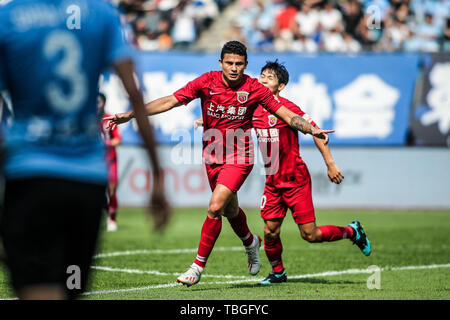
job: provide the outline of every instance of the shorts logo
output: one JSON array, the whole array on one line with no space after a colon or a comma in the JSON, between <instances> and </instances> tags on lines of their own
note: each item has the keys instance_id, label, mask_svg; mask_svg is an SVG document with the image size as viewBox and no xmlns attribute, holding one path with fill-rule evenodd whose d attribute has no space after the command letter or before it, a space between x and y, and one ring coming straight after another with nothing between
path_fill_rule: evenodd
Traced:
<instances>
[{"instance_id":1,"label":"shorts logo","mask_svg":"<svg viewBox=\"0 0 450 320\"><path fill-rule=\"evenodd\" d=\"M277 123L277 119L278 121L277 117L271 114L269 115L268 116L268 124L272 127L276 125Z\"/></svg>"},{"instance_id":2,"label":"shorts logo","mask_svg":"<svg viewBox=\"0 0 450 320\"><path fill-rule=\"evenodd\" d=\"M246 102L247 102L249 94L248 92L244 91L238 91L237 94L237 101L241 103L242 104Z\"/></svg>"}]
</instances>

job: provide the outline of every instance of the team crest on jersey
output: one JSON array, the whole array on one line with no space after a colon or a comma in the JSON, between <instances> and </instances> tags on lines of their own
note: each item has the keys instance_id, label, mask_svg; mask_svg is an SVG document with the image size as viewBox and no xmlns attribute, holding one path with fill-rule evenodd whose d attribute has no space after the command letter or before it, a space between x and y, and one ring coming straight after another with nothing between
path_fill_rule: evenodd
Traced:
<instances>
[{"instance_id":1,"label":"team crest on jersey","mask_svg":"<svg viewBox=\"0 0 450 320\"><path fill-rule=\"evenodd\" d=\"M275 116L271 114L269 115L268 116L268 124L272 127L276 125L277 123L278 118Z\"/></svg>"},{"instance_id":2,"label":"team crest on jersey","mask_svg":"<svg viewBox=\"0 0 450 320\"><path fill-rule=\"evenodd\" d=\"M248 92L244 91L238 91L237 94L237 101L241 103L241 104L247 102L249 94Z\"/></svg>"}]
</instances>

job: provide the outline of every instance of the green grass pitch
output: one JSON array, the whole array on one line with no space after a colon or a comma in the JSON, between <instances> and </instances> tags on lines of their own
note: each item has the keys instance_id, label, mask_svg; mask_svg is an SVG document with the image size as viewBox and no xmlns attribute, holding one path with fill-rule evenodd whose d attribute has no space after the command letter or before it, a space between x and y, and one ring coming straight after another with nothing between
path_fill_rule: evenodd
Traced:
<instances>
[{"instance_id":1,"label":"green grass pitch","mask_svg":"<svg viewBox=\"0 0 450 320\"><path fill-rule=\"evenodd\" d=\"M175 283L176 277L187 269L195 258L201 227L205 217L205 209L176 209L170 225L162 235L151 231L151 226L143 210L122 208L118 215L119 231L112 233L102 232L97 256L94 260L90 287L83 299L97 299L218 300L296 300L304 299L327 300L343 299L350 300L368 299L373 300L450 299L450 212L438 211L317 210L317 225L346 225L355 219L361 221L374 247L371 256L366 257L348 240L326 243L309 244L301 238L298 230L290 215L285 219L281 235L284 248L283 257L288 277L288 283L269 286L262 286L258 284L271 270L262 247L260 253L263 263L260 273L254 277L248 275L246 258L241 242L233 233L228 223L224 220L222 231L208 262L200 283L189 288ZM246 213L251 230L263 237L263 223L257 209L247 209ZM15 298L9 285L5 267L0 264L0 298ZM367 269L373 265L379 267L379 288L369 289L367 285L368 278L377 275Z\"/></svg>"}]
</instances>

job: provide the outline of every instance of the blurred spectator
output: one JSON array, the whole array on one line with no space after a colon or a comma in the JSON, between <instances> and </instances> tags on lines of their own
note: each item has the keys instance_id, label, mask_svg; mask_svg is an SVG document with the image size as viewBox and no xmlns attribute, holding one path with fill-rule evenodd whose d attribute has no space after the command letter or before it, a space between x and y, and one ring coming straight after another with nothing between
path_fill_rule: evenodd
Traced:
<instances>
[{"instance_id":1,"label":"blurred spectator","mask_svg":"<svg viewBox=\"0 0 450 320\"><path fill-rule=\"evenodd\" d=\"M365 48L370 50L371 46L375 45L381 38L382 34L382 24L379 26L373 25L373 18L369 14L365 14L360 21L355 31L355 37L361 44Z\"/></svg>"},{"instance_id":2,"label":"blurred spectator","mask_svg":"<svg viewBox=\"0 0 450 320\"><path fill-rule=\"evenodd\" d=\"M363 13L361 5L357 0L349 0L344 2L341 6L341 11L343 15L344 27L346 32L354 36L356 35L356 30L359 24L359 22L363 17Z\"/></svg>"},{"instance_id":3,"label":"blurred spectator","mask_svg":"<svg viewBox=\"0 0 450 320\"><path fill-rule=\"evenodd\" d=\"M433 15L430 13L425 13L425 20L412 31L414 35L405 41L404 49L407 51L418 51L435 52L439 51L439 38L441 35L441 28L434 23L433 19Z\"/></svg>"},{"instance_id":4,"label":"blurred spectator","mask_svg":"<svg viewBox=\"0 0 450 320\"><path fill-rule=\"evenodd\" d=\"M314 53L318 51L319 47L314 40L303 35L299 35L297 39L293 41L292 47L292 51L297 52Z\"/></svg>"},{"instance_id":5,"label":"blurred spectator","mask_svg":"<svg viewBox=\"0 0 450 320\"><path fill-rule=\"evenodd\" d=\"M322 42L323 48L325 51L332 52L337 52L344 51L344 44L345 46L344 40L341 34L335 29L331 29L325 32L324 33L324 34Z\"/></svg>"},{"instance_id":6,"label":"blurred spectator","mask_svg":"<svg viewBox=\"0 0 450 320\"><path fill-rule=\"evenodd\" d=\"M414 14L417 24L424 22L426 14L428 13L432 15L436 23L439 27L444 28L446 19L450 14L450 2L447 0L411 0L411 8Z\"/></svg>"},{"instance_id":7,"label":"blurred spectator","mask_svg":"<svg viewBox=\"0 0 450 320\"><path fill-rule=\"evenodd\" d=\"M319 11L316 9L311 7L309 4L303 3L301 7L301 11L297 14L296 19L298 30L299 33L305 36L310 37L315 35L317 28L320 22L320 18Z\"/></svg>"},{"instance_id":8,"label":"blurred spectator","mask_svg":"<svg viewBox=\"0 0 450 320\"><path fill-rule=\"evenodd\" d=\"M405 41L409 38L411 33L410 28L406 25L404 21L398 20L394 14L394 17L386 20L385 25L385 29L382 38L376 48L379 51L398 51L403 49L403 45Z\"/></svg>"},{"instance_id":9,"label":"blurred spectator","mask_svg":"<svg viewBox=\"0 0 450 320\"><path fill-rule=\"evenodd\" d=\"M242 43L247 44L247 40L240 22L236 20L236 21L233 22L231 26L227 31L225 35L225 39L222 42L221 46L227 42L233 40L239 41Z\"/></svg>"},{"instance_id":10,"label":"blurred spectator","mask_svg":"<svg viewBox=\"0 0 450 320\"><path fill-rule=\"evenodd\" d=\"M450 17L448 18L447 18L443 33L443 50L446 52L450 52Z\"/></svg>"},{"instance_id":11,"label":"blurred spectator","mask_svg":"<svg viewBox=\"0 0 450 320\"><path fill-rule=\"evenodd\" d=\"M413 15L407 3L405 2L401 2L394 10L393 14L393 18L403 23L413 23L413 19L412 17Z\"/></svg>"},{"instance_id":12,"label":"blurred spectator","mask_svg":"<svg viewBox=\"0 0 450 320\"><path fill-rule=\"evenodd\" d=\"M219 8L217 3L213 0L197 0L193 1L188 1L193 5L195 12L195 21L197 29L199 34L208 28L219 14Z\"/></svg>"},{"instance_id":13,"label":"blurred spectator","mask_svg":"<svg viewBox=\"0 0 450 320\"><path fill-rule=\"evenodd\" d=\"M188 49L192 43L196 40L196 27L194 17L195 19L195 6L188 0L180 0L177 6L174 10L172 14L172 19L174 22L172 32L172 38L174 45L174 49Z\"/></svg>"},{"instance_id":14,"label":"blurred spectator","mask_svg":"<svg viewBox=\"0 0 450 320\"><path fill-rule=\"evenodd\" d=\"M298 4L293 0L288 0L286 6L277 14L275 18L275 22L272 28L272 33L275 39L274 44L274 49L279 52L282 51L287 51L291 49L294 40L294 36L296 25L296 17L298 13Z\"/></svg>"},{"instance_id":15,"label":"blurred spectator","mask_svg":"<svg viewBox=\"0 0 450 320\"><path fill-rule=\"evenodd\" d=\"M329 0L324 4L324 9L319 12L319 21L323 29L327 31L331 29L335 29L342 33L343 29L343 19L342 14L336 7L333 1Z\"/></svg>"},{"instance_id":16,"label":"blurred spectator","mask_svg":"<svg viewBox=\"0 0 450 320\"><path fill-rule=\"evenodd\" d=\"M274 35L276 36L282 32L286 30L292 32L298 12L298 4L293 0L288 0L286 6L276 15L275 20L275 28Z\"/></svg>"},{"instance_id":17,"label":"blurred spectator","mask_svg":"<svg viewBox=\"0 0 450 320\"><path fill-rule=\"evenodd\" d=\"M342 52L356 53L360 51L361 51L361 46L359 42L350 34L346 33L343 33L343 37L344 43L342 48L343 48Z\"/></svg>"},{"instance_id":18,"label":"blurred spectator","mask_svg":"<svg viewBox=\"0 0 450 320\"><path fill-rule=\"evenodd\" d=\"M450 16L450 1L446 0L436 0L438 1L434 1L434 7L432 11L432 14L436 24L437 25L443 30L446 26L447 17L448 19Z\"/></svg>"},{"instance_id":19,"label":"blurred spectator","mask_svg":"<svg viewBox=\"0 0 450 320\"><path fill-rule=\"evenodd\" d=\"M262 38L262 33L259 29L257 25L257 21L259 17L262 13L264 9L264 3L260 0L241 0L242 10L236 19L235 24L238 24L246 41L244 41L250 49L254 49L260 38ZM233 40L228 38L225 40Z\"/></svg>"}]
</instances>

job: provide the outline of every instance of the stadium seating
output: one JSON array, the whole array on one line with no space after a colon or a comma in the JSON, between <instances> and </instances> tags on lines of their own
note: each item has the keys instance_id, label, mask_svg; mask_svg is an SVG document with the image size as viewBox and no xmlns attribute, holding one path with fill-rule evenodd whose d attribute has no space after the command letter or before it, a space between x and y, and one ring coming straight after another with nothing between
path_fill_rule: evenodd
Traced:
<instances>
[{"instance_id":1,"label":"stadium seating","mask_svg":"<svg viewBox=\"0 0 450 320\"><path fill-rule=\"evenodd\" d=\"M218 48L226 40L235 39L245 42L251 51L302 52L312 53L321 52L402 51L429 52L450 51L450 0L444 0L255 0L120 0L116 0L123 15L123 20L129 25L130 37L138 48L149 51L180 50L197 50L202 48L196 46L201 35L206 32L212 32L217 44L211 44L213 48ZM237 8L233 13L232 22L223 27L212 30L211 26L215 21L224 20L224 10L231 5Z\"/></svg>"}]
</instances>

